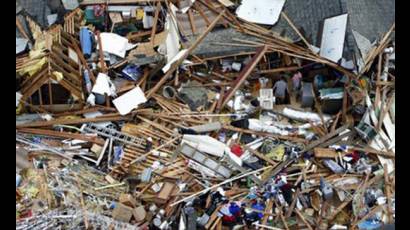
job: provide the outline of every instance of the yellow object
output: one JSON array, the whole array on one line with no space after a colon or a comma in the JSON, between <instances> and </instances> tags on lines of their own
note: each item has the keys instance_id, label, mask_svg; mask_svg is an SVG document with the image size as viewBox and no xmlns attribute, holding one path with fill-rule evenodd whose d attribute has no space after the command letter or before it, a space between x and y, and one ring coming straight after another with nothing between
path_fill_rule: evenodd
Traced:
<instances>
[{"instance_id":1,"label":"yellow object","mask_svg":"<svg viewBox=\"0 0 410 230\"><path fill-rule=\"evenodd\" d=\"M38 58L43 55L44 55L44 51L46 48L46 40L44 39L42 40L36 40L36 41L33 48L29 53L29 56L31 60Z\"/></svg>"},{"instance_id":2,"label":"yellow object","mask_svg":"<svg viewBox=\"0 0 410 230\"><path fill-rule=\"evenodd\" d=\"M142 9L137 9L136 12L136 19L138 20L142 20L144 16L144 10Z\"/></svg>"},{"instance_id":3,"label":"yellow object","mask_svg":"<svg viewBox=\"0 0 410 230\"><path fill-rule=\"evenodd\" d=\"M74 101L78 101L79 99L76 95L72 94L71 94L74 100Z\"/></svg>"},{"instance_id":4,"label":"yellow object","mask_svg":"<svg viewBox=\"0 0 410 230\"><path fill-rule=\"evenodd\" d=\"M65 117L61 117L61 120L78 119L82 117L77 116L63 116Z\"/></svg>"},{"instance_id":5,"label":"yellow object","mask_svg":"<svg viewBox=\"0 0 410 230\"><path fill-rule=\"evenodd\" d=\"M54 71L53 74L56 78L56 79L59 83L64 77L62 73L57 71Z\"/></svg>"},{"instance_id":6,"label":"yellow object","mask_svg":"<svg viewBox=\"0 0 410 230\"><path fill-rule=\"evenodd\" d=\"M362 78L359 80L360 87L363 89L367 88L367 84L368 86L366 79Z\"/></svg>"},{"instance_id":7,"label":"yellow object","mask_svg":"<svg viewBox=\"0 0 410 230\"><path fill-rule=\"evenodd\" d=\"M43 54L44 56L44 52L43 51L45 50L40 49L34 50L34 49L29 52L29 57L32 61L33 60L42 56Z\"/></svg>"},{"instance_id":8,"label":"yellow object","mask_svg":"<svg viewBox=\"0 0 410 230\"><path fill-rule=\"evenodd\" d=\"M38 60L37 62L32 62L34 63L25 67L19 72L21 76L25 74L28 73L30 77L31 76L33 75L38 71L39 71L46 62L47 61L46 57L42 57L44 58Z\"/></svg>"},{"instance_id":9,"label":"yellow object","mask_svg":"<svg viewBox=\"0 0 410 230\"><path fill-rule=\"evenodd\" d=\"M23 104L21 103L19 103L18 107L16 109L16 115L22 114L21 113L23 109Z\"/></svg>"},{"instance_id":10,"label":"yellow object","mask_svg":"<svg viewBox=\"0 0 410 230\"><path fill-rule=\"evenodd\" d=\"M271 152L266 155L268 157L276 161L282 161L283 159L283 157L285 153L285 146L283 145L278 145L278 146L274 148Z\"/></svg>"},{"instance_id":11,"label":"yellow object","mask_svg":"<svg viewBox=\"0 0 410 230\"><path fill-rule=\"evenodd\" d=\"M30 187L24 190L24 194L31 198L35 198L38 194L39 193L39 189L34 186L30 186Z\"/></svg>"}]
</instances>

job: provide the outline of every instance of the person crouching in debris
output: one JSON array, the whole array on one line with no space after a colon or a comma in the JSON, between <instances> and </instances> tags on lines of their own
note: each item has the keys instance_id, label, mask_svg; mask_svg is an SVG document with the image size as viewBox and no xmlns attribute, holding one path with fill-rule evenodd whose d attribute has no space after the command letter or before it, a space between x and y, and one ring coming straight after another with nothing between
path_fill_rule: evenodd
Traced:
<instances>
[{"instance_id":1,"label":"person crouching in debris","mask_svg":"<svg viewBox=\"0 0 410 230\"><path fill-rule=\"evenodd\" d=\"M283 104L285 103L286 95L288 92L288 86L286 80L286 78L282 76L280 80L276 82L273 88L274 95L276 99L276 104Z\"/></svg>"}]
</instances>

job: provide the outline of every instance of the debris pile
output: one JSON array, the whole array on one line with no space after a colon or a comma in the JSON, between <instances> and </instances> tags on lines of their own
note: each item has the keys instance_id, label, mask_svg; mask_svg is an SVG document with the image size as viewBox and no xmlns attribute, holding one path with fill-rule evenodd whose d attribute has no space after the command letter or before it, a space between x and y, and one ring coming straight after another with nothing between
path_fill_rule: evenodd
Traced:
<instances>
[{"instance_id":1,"label":"debris pile","mask_svg":"<svg viewBox=\"0 0 410 230\"><path fill-rule=\"evenodd\" d=\"M117 0L63 0L59 6L49 6L51 14L34 17L29 10L17 4L16 19L16 229L296 229L374 229L395 223L395 75L394 6L392 23L379 29L371 38L355 24L356 8L329 15L306 15L323 24L317 39L319 25L310 31L296 15L292 15L295 6L288 0L239 1L221 0L151 0L139 1Z\"/></svg>"}]
</instances>

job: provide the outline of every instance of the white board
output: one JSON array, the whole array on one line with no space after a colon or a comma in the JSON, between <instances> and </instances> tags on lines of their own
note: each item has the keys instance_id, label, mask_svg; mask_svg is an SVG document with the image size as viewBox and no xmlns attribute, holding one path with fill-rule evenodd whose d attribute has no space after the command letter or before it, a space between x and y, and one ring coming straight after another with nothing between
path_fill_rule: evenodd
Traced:
<instances>
[{"instance_id":1,"label":"white board","mask_svg":"<svg viewBox=\"0 0 410 230\"><path fill-rule=\"evenodd\" d=\"M285 0L242 0L242 4L237 8L236 13L238 17L244 20L255 23L270 25L274 25L278 21L283 7L285 3Z\"/></svg>"},{"instance_id":2,"label":"white board","mask_svg":"<svg viewBox=\"0 0 410 230\"><path fill-rule=\"evenodd\" d=\"M322 37L320 51L320 56L328 59L334 62L338 62L341 57L342 57L345 37L347 22L347 14L341 15L326 19L324 22L323 32Z\"/></svg>"},{"instance_id":3,"label":"white board","mask_svg":"<svg viewBox=\"0 0 410 230\"><path fill-rule=\"evenodd\" d=\"M147 101L143 91L142 91L140 87L135 87L135 88L131 90L119 97L112 101L118 111L121 115L125 115L132 111L133 109L138 107L139 104L144 103Z\"/></svg>"}]
</instances>

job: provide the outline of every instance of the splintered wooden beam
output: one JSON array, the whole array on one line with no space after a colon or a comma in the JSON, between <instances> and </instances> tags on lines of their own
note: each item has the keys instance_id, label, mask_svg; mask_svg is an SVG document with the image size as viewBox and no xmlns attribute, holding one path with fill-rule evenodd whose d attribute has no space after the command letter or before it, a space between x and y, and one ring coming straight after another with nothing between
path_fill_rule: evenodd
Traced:
<instances>
[{"instance_id":1,"label":"splintered wooden beam","mask_svg":"<svg viewBox=\"0 0 410 230\"><path fill-rule=\"evenodd\" d=\"M30 40L29 36L28 36L23 27L19 19L16 17L16 25L19 31L23 36L25 38L29 40Z\"/></svg>"},{"instance_id":2,"label":"splintered wooden beam","mask_svg":"<svg viewBox=\"0 0 410 230\"><path fill-rule=\"evenodd\" d=\"M94 122L115 121L127 121L132 120L132 116L126 116L116 115L112 116L103 117L89 118L69 119L58 119L47 121L38 121L27 123L16 125L16 128L35 127L47 127L55 125L61 125L66 124L64 125L76 124L80 124L90 122Z\"/></svg>"},{"instance_id":3,"label":"splintered wooden beam","mask_svg":"<svg viewBox=\"0 0 410 230\"><path fill-rule=\"evenodd\" d=\"M166 0L85 0L81 2L80 5L87 5L106 4L113 5L120 4L129 4L146 3L159 2L163 2Z\"/></svg>"},{"instance_id":4,"label":"splintered wooden beam","mask_svg":"<svg viewBox=\"0 0 410 230\"><path fill-rule=\"evenodd\" d=\"M185 55L182 56L179 60L174 63L171 67L161 79L148 93L146 97L148 99L152 97L161 87L169 78L173 73L186 58L202 41L210 31L214 28L217 23L225 13L224 9L215 19L211 24L192 45L188 50Z\"/></svg>"},{"instance_id":5,"label":"splintered wooden beam","mask_svg":"<svg viewBox=\"0 0 410 230\"><path fill-rule=\"evenodd\" d=\"M188 10L188 15L191 28L193 35L197 34L196 33L196 27L194 17L191 9Z\"/></svg>"},{"instance_id":6,"label":"splintered wooden beam","mask_svg":"<svg viewBox=\"0 0 410 230\"><path fill-rule=\"evenodd\" d=\"M239 74L239 75L232 84L231 87L225 95L220 106L216 109L219 111L225 106L235 93L241 86L257 65L262 57L263 57L268 48L269 47L265 45L263 46L258 48L255 54L250 61Z\"/></svg>"},{"instance_id":7,"label":"splintered wooden beam","mask_svg":"<svg viewBox=\"0 0 410 230\"><path fill-rule=\"evenodd\" d=\"M272 212L272 210L274 202L271 200L269 200L265 210L266 213L268 213ZM267 222L269 217L268 215L264 215L264 217L262 219L262 225L266 225Z\"/></svg>"},{"instance_id":8,"label":"splintered wooden beam","mask_svg":"<svg viewBox=\"0 0 410 230\"><path fill-rule=\"evenodd\" d=\"M152 44L154 44L154 40L156 32L157 25L160 11L161 7L161 3L159 2L157 2L154 18L154 20L151 33L151 40Z\"/></svg>"},{"instance_id":9,"label":"splintered wooden beam","mask_svg":"<svg viewBox=\"0 0 410 230\"><path fill-rule=\"evenodd\" d=\"M101 138L92 136L88 136L83 134L64 132L62 132L51 130L42 129L26 128L21 128L23 129L18 129L18 132L34 134L41 135L56 137L66 138L75 139L81 140L94 143L102 146L106 142Z\"/></svg>"},{"instance_id":10,"label":"splintered wooden beam","mask_svg":"<svg viewBox=\"0 0 410 230\"><path fill-rule=\"evenodd\" d=\"M103 51L101 38L100 33L100 31L96 31L97 39L98 39L99 53L99 59L101 67L101 70L103 73L107 73L107 69L106 64L104 60L104 55Z\"/></svg>"},{"instance_id":11,"label":"splintered wooden beam","mask_svg":"<svg viewBox=\"0 0 410 230\"><path fill-rule=\"evenodd\" d=\"M282 11L281 14L288 23L292 28L298 35L309 49L311 48L311 45L309 43L300 32L293 23L288 17L285 12Z\"/></svg>"},{"instance_id":12,"label":"splintered wooden beam","mask_svg":"<svg viewBox=\"0 0 410 230\"><path fill-rule=\"evenodd\" d=\"M193 5L194 7L199 13L204 20L207 26L209 26L211 23L208 18L205 14L202 8L197 3Z\"/></svg>"}]
</instances>

